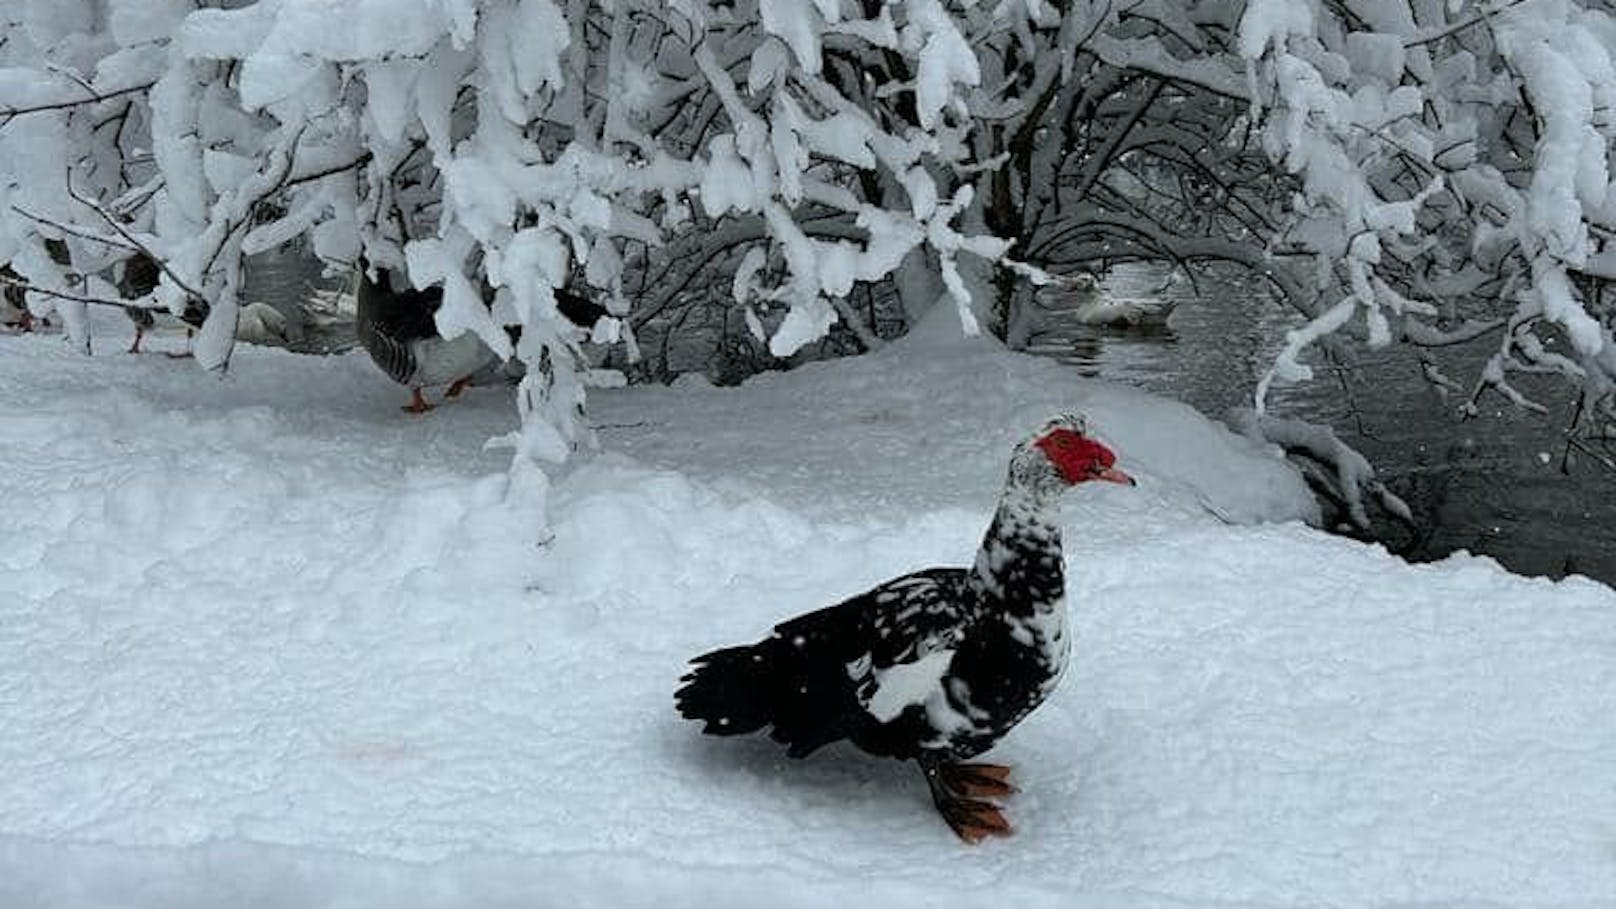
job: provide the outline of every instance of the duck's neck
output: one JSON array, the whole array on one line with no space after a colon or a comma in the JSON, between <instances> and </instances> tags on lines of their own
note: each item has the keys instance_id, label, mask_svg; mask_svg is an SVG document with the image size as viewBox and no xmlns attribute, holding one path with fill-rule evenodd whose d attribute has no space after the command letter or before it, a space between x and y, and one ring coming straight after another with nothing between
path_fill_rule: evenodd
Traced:
<instances>
[{"instance_id":1,"label":"duck's neck","mask_svg":"<svg viewBox=\"0 0 1616 909\"><path fill-rule=\"evenodd\" d=\"M1058 492L1042 492L1012 478L1005 489L977 556L972 573L972 582L982 593L985 600L1008 613L1024 615L1053 609L1063 601L1065 589Z\"/></svg>"}]
</instances>

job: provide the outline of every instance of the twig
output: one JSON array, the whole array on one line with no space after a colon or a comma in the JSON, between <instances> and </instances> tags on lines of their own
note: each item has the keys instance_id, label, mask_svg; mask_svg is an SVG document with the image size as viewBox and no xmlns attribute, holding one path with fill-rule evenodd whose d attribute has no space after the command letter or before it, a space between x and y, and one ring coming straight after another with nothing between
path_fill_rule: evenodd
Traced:
<instances>
[{"instance_id":1,"label":"twig","mask_svg":"<svg viewBox=\"0 0 1616 909\"><path fill-rule=\"evenodd\" d=\"M63 109L87 104L96 103L125 95L149 90L155 85L154 81L138 85L106 92L94 93L88 97L73 100L43 103L19 107L0 107L0 117L8 118L45 111Z\"/></svg>"},{"instance_id":2,"label":"twig","mask_svg":"<svg viewBox=\"0 0 1616 909\"><path fill-rule=\"evenodd\" d=\"M77 294L48 289L31 283L20 278L14 278L0 271L0 284L17 287L27 292L35 293L45 296L75 302L97 305L114 306L125 309L131 308L131 302Z\"/></svg>"},{"instance_id":3,"label":"twig","mask_svg":"<svg viewBox=\"0 0 1616 909\"><path fill-rule=\"evenodd\" d=\"M1612 460L1610 457L1595 450L1582 439L1571 437L1567 439L1568 449L1573 447L1592 458L1602 466L1611 471L1616 473L1616 460Z\"/></svg>"},{"instance_id":4,"label":"twig","mask_svg":"<svg viewBox=\"0 0 1616 909\"><path fill-rule=\"evenodd\" d=\"M373 152L365 151L352 161L342 164L330 166L310 173L287 177L277 189L284 189L321 179L341 172L358 169L369 163L373 157Z\"/></svg>"},{"instance_id":5,"label":"twig","mask_svg":"<svg viewBox=\"0 0 1616 909\"><path fill-rule=\"evenodd\" d=\"M1403 47L1408 48L1418 47L1434 42L1486 21L1493 15L1523 3L1526 0L1512 0L1494 9L1485 9L1465 20L1431 34L1405 42Z\"/></svg>"},{"instance_id":6,"label":"twig","mask_svg":"<svg viewBox=\"0 0 1616 909\"><path fill-rule=\"evenodd\" d=\"M238 206L240 221L232 224L228 214L223 218L224 228L219 231L215 247L202 266L201 273L208 273L229 244L230 237L242 228L251 224L253 211L258 204L286 186L295 162L296 148L308 127L306 123L299 126L288 141L281 141L269 154L283 156L281 161L265 161L255 177L269 177L271 166L280 170L279 175L268 179L264 187L252 195L251 200ZM238 186L231 194L239 194L242 188ZM209 232L213 231L216 222L209 225Z\"/></svg>"},{"instance_id":7,"label":"twig","mask_svg":"<svg viewBox=\"0 0 1616 909\"><path fill-rule=\"evenodd\" d=\"M18 214L37 223L51 227L63 233L108 246L131 251L141 251L138 246L130 245L127 241L93 233L84 228L62 223L27 210L15 204L10 208Z\"/></svg>"},{"instance_id":8,"label":"twig","mask_svg":"<svg viewBox=\"0 0 1616 909\"><path fill-rule=\"evenodd\" d=\"M193 300L204 301L204 297L176 274L162 258L152 253L150 249L138 240L133 235L123 224L96 201L78 193L72 183L71 170L69 169L66 181L66 188L71 198L92 210L129 243L156 264L161 271L166 275Z\"/></svg>"}]
</instances>

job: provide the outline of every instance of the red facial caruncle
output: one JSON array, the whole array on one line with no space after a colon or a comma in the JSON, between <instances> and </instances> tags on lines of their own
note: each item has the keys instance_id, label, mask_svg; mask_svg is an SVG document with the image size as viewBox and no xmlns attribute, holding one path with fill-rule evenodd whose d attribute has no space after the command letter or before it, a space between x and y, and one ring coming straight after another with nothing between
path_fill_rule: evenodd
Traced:
<instances>
[{"instance_id":1,"label":"red facial caruncle","mask_svg":"<svg viewBox=\"0 0 1616 909\"><path fill-rule=\"evenodd\" d=\"M1071 429L1057 428L1040 438L1034 443L1067 481L1074 484L1096 479L1133 486L1136 482L1127 474L1113 467L1117 457L1108 447Z\"/></svg>"}]
</instances>

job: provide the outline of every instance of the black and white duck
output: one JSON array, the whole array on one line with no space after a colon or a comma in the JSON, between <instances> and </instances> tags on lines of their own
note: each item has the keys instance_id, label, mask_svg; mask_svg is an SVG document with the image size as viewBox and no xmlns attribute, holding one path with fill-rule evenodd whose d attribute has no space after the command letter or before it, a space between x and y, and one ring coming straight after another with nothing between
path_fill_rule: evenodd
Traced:
<instances>
[{"instance_id":1,"label":"black and white duck","mask_svg":"<svg viewBox=\"0 0 1616 909\"><path fill-rule=\"evenodd\" d=\"M1012 794L1008 766L965 762L989 749L1051 694L1067 665L1069 642L1059 506L1062 495L1076 485L1095 480L1132 485L1133 479L1115 467L1114 452L1091 436L1082 416L1064 415L1050 421L1014 449L1000 502L972 567L931 568L899 577L834 605L785 621L758 643L719 649L695 658L675 698L681 715L704 722L703 732L726 737L765 729L796 758L843 739L871 754L918 762L944 821L967 843L1012 831L998 804L988 800Z\"/></svg>"}]
</instances>

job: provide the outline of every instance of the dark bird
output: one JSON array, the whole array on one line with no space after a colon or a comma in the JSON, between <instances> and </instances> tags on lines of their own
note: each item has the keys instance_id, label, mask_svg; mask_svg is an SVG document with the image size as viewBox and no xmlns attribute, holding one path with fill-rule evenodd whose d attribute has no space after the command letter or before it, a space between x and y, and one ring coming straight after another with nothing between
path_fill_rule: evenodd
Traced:
<instances>
[{"instance_id":1,"label":"dark bird","mask_svg":"<svg viewBox=\"0 0 1616 909\"><path fill-rule=\"evenodd\" d=\"M137 300L147 297L160 283L163 266L155 259L142 251L124 260L116 284L120 297L126 300ZM172 358L188 358L192 356L189 345L195 331L202 327L208 316L210 307L199 299L188 295L183 309L175 316L186 328L187 348L184 352L166 352L165 356ZM153 309L148 306L126 305L124 311L135 327L135 336L127 353L136 354L141 353L141 344L146 333L157 327L159 314L167 318L170 314L167 309Z\"/></svg>"},{"instance_id":2,"label":"dark bird","mask_svg":"<svg viewBox=\"0 0 1616 909\"><path fill-rule=\"evenodd\" d=\"M25 333L34 330L34 318L27 307L26 292L22 278L8 265L0 265L0 325Z\"/></svg>"},{"instance_id":3,"label":"dark bird","mask_svg":"<svg viewBox=\"0 0 1616 909\"><path fill-rule=\"evenodd\" d=\"M499 355L474 333L466 332L453 338L445 338L438 332L435 316L443 301L442 287L397 289L392 275L382 270L380 281L372 279L367 268L361 263L356 303L357 338L379 368L397 382L411 388L412 400L402 409L418 415L434 408L423 397L422 388L448 384L447 397L456 397L478 377L490 375L491 368L502 367ZM564 290L554 292L560 314L582 327L592 326L596 319L608 314L604 307ZM518 378L520 363L505 371Z\"/></svg>"},{"instance_id":4,"label":"dark bird","mask_svg":"<svg viewBox=\"0 0 1616 909\"><path fill-rule=\"evenodd\" d=\"M441 287L398 289L390 273L381 270L379 282L361 265L356 301L357 337L375 364L393 380L410 388L413 399L402 409L417 414L433 409L422 394L422 388L448 384L447 397L457 397L470 382L472 375L500 360L497 354L476 334L468 331L448 340L439 334L434 315L442 305L443 293Z\"/></svg>"},{"instance_id":5,"label":"dark bird","mask_svg":"<svg viewBox=\"0 0 1616 909\"><path fill-rule=\"evenodd\" d=\"M144 251L138 251L112 267L119 298L132 301L146 297L156 288L160 280L162 267L156 259ZM135 335L128 353L139 354L145 333L156 326L158 310L145 305L123 305L123 310L135 327ZM51 238L44 241L44 249L54 263L65 268L69 282L77 285L84 277L75 271L71 250L67 243L60 239ZM187 326L187 335L204 324L209 311L207 303L189 296L177 318ZM188 357L190 353L176 354L169 353L170 357Z\"/></svg>"},{"instance_id":6,"label":"dark bird","mask_svg":"<svg viewBox=\"0 0 1616 909\"><path fill-rule=\"evenodd\" d=\"M145 254L136 254L125 261L117 281L119 295L125 299L141 298L151 293L160 282L160 269L155 260ZM123 309L135 327L135 334L128 352L134 354L141 353L141 346L145 333L156 326L156 314L151 308L128 306Z\"/></svg>"},{"instance_id":7,"label":"dark bird","mask_svg":"<svg viewBox=\"0 0 1616 909\"><path fill-rule=\"evenodd\" d=\"M675 698L682 716L704 722L703 733L737 736L770 727L770 736L797 758L844 739L873 755L918 761L943 820L967 843L1012 831L999 806L986 800L1014 793L1007 766L963 762L984 752L1051 694L1065 668L1069 650L1059 512L1060 495L1073 486L1093 479L1133 485L1108 447L1089 437L1083 417L1065 414L1050 421L1014 449L999 505L971 568L931 568L896 578L857 596L777 625L772 634L755 644L719 649L696 658Z\"/></svg>"}]
</instances>

